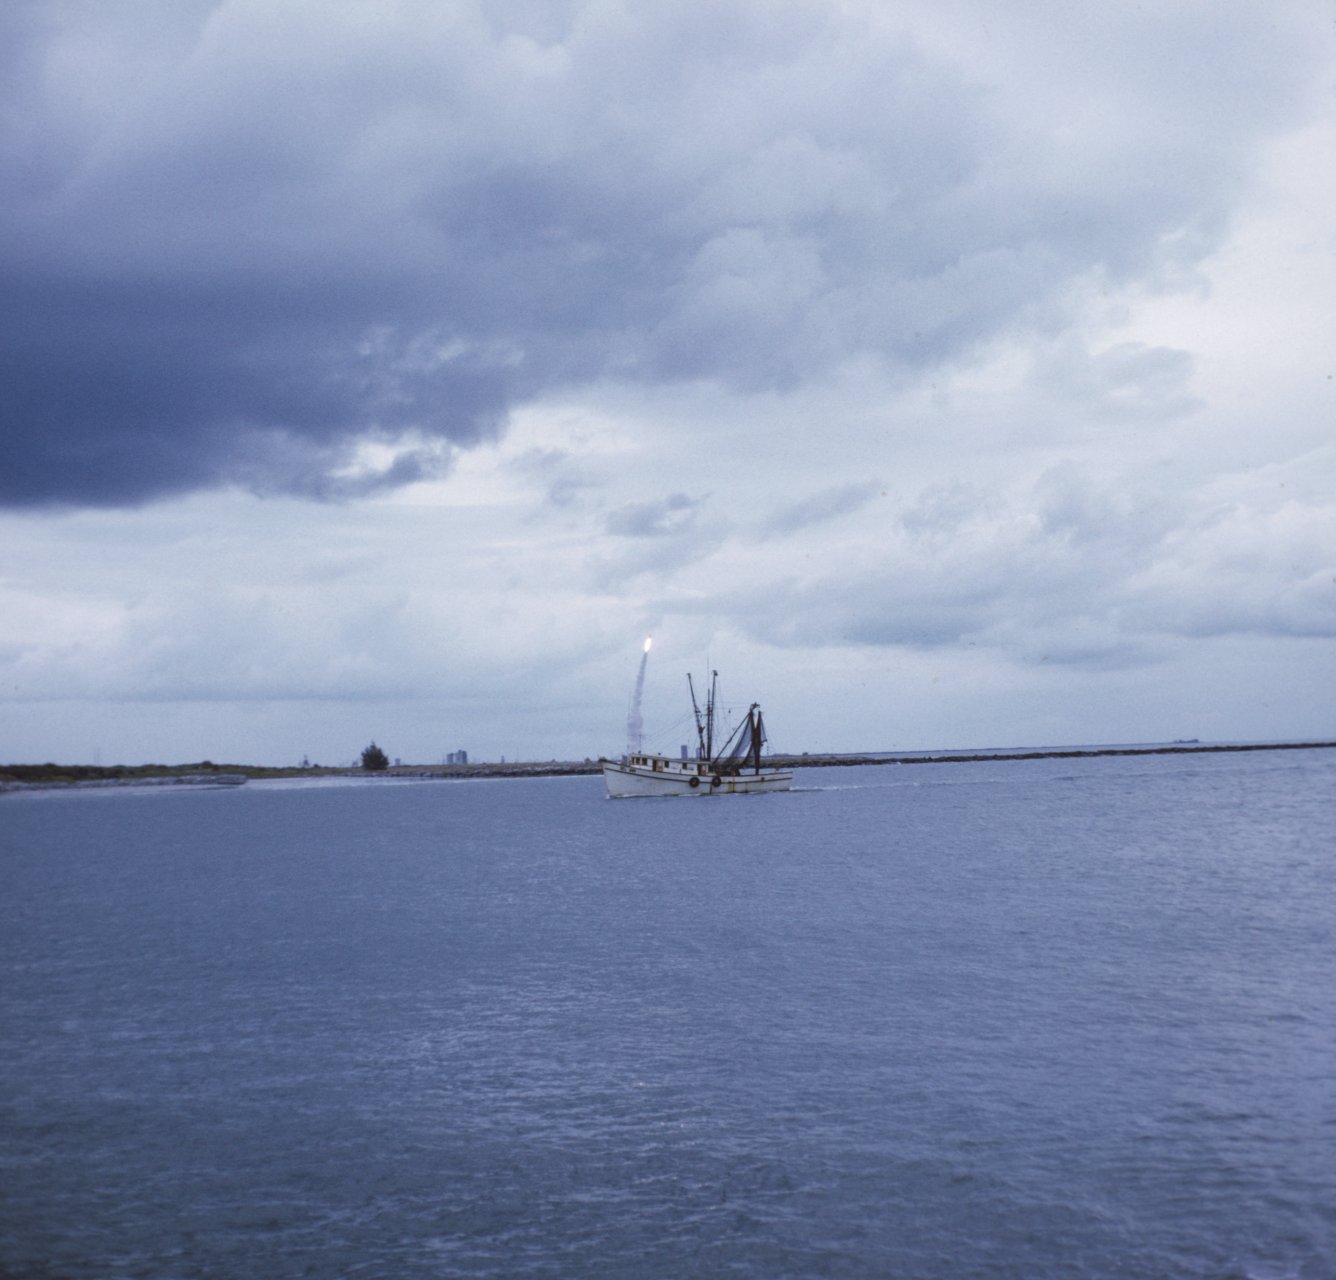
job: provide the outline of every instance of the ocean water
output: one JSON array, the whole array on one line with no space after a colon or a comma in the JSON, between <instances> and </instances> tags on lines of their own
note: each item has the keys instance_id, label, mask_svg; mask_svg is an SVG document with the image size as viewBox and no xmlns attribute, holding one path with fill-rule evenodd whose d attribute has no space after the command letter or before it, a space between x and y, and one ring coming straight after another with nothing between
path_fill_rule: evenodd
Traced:
<instances>
[{"instance_id":1,"label":"ocean water","mask_svg":"<svg viewBox=\"0 0 1336 1280\"><path fill-rule=\"evenodd\" d=\"M599 778L301 786L0 796L0 1276L26 1280L207 1277L1209 1277L1215 1280L1290 1280L1336 1276L1336 750L801 770L788 796L607 802Z\"/></svg>"}]
</instances>

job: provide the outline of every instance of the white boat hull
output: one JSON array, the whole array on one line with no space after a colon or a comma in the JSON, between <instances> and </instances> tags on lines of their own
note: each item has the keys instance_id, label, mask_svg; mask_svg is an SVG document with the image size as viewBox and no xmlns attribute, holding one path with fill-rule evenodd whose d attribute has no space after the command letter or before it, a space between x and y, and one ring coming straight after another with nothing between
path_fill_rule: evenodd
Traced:
<instances>
[{"instance_id":1,"label":"white boat hull","mask_svg":"<svg viewBox=\"0 0 1336 1280\"><path fill-rule=\"evenodd\" d=\"M788 791L793 777L790 770L773 769L722 776L692 762L678 762L665 757L636 757L632 762L603 762L603 770L609 796L615 798L654 796L697 796L751 794Z\"/></svg>"}]
</instances>

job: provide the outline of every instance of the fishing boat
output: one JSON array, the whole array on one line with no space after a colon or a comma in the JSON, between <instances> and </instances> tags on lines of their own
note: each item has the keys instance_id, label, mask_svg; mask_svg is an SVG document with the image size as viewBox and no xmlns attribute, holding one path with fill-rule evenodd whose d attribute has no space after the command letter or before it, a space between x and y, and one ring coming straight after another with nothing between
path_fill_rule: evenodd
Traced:
<instances>
[{"instance_id":1,"label":"fishing boat","mask_svg":"<svg viewBox=\"0 0 1336 1280\"><path fill-rule=\"evenodd\" d=\"M620 761L603 760L602 766L610 798L654 796L707 796L786 791L790 789L793 771L763 766L761 750L766 739L760 706L754 702L717 754L714 749L716 714L717 672L713 672L704 712L699 706L690 675L688 681L698 740L696 759L677 759L632 748Z\"/></svg>"}]
</instances>

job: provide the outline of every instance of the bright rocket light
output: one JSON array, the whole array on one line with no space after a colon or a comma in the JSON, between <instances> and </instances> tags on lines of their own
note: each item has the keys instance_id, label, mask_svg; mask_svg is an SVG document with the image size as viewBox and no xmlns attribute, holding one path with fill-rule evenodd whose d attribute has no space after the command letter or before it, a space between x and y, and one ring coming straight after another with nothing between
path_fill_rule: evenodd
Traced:
<instances>
[{"instance_id":1,"label":"bright rocket light","mask_svg":"<svg viewBox=\"0 0 1336 1280\"><path fill-rule=\"evenodd\" d=\"M647 654L650 651L652 643L652 637L646 637L643 648L643 652Z\"/></svg>"}]
</instances>

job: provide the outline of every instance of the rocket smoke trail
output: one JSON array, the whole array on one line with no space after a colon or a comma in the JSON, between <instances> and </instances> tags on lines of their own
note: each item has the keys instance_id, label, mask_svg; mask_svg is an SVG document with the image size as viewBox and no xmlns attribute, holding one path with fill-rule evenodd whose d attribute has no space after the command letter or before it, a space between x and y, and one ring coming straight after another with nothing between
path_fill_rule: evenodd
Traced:
<instances>
[{"instance_id":1,"label":"rocket smoke trail","mask_svg":"<svg viewBox=\"0 0 1336 1280\"><path fill-rule=\"evenodd\" d=\"M643 726L641 707L648 655L652 644L652 638L647 637L644 646L633 693L627 721L628 754L638 753L642 749Z\"/></svg>"}]
</instances>

